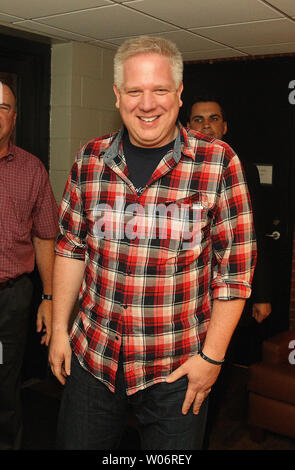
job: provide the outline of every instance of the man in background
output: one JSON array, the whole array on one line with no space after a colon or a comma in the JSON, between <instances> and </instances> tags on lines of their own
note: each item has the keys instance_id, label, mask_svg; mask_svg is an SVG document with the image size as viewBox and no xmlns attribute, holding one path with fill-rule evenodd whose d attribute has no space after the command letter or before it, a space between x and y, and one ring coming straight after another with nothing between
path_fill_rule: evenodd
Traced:
<instances>
[{"instance_id":1,"label":"man in background","mask_svg":"<svg viewBox=\"0 0 295 470\"><path fill-rule=\"evenodd\" d=\"M263 339L267 336L263 322L271 314L271 291L272 287L271 276L271 257L265 242L265 233L263 211L263 201L258 170L255 165L238 155L243 165L250 195L257 242L257 262L252 285L252 292L250 298L246 301L244 310L232 337L227 351L226 358L229 366L233 363L238 365L247 366L260 360ZM190 103L187 109L187 127L202 133L214 139L223 139L228 129L228 123L226 119L224 109L219 99L212 95L203 95L194 98ZM205 443L205 448L209 445L210 437L216 417L221 409L224 395L229 385L231 376L229 367L224 367L214 387L210 396ZM240 392L240 400L238 409L234 412L236 416L241 416L244 412L247 401L246 390L244 386Z\"/></svg>"},{"instance_id":2,"label":"man in background","mask_svg":"<svg viewBox=\"0 0 295 470\"><path fill-rule=\"evenodd\" d=\"M54 244L58 232L57 217L57 207L46 170L39 159L13 144L11 139L15 126L17 115L16 97L12 89L8 84L0 82L0 218L1 234L0 257L0 338L3 356L0 366L0 450L21 449L22 424L20 398L21 372L27 334L33 288L29 275L34 269L36 261L43 286L42 301L37 312L36 329L41 335L41 343L48 345L51 333L52 297L52 275L54 260Z\"/></svg>"},{"instance_id":3,"label":"man in background","mask_svg":"<svg viewBox=\"0 0 295 470\"><path fill-rule=\"evenodd\" d=\"M239 153L239 157L242 162L250 194L255 228L257 240L257 262L253 280L251 297L247 300L243 314L234 334L230 344L227 356L231 361L245 365L247 365L260 359L260 350L263 337L263 332L260 325L271 313L271 299L272 293L271 270L271 255L267 247L265 237L266 230L264 226L263 205L263 200L258 171L255 165L250 162ZM193 99L187 109L187 126L191 129L198 131L213 138L222 140L226 134L228 129L228 123L226 119L224 109L218 99L212 95L203 95Z\"/></svg>"}]
</instances>

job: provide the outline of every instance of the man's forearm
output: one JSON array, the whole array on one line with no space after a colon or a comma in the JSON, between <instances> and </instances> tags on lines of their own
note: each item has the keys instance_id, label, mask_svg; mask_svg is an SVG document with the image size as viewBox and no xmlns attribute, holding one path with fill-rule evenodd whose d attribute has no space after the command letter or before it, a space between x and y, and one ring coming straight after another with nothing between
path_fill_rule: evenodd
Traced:
<instances>
[{"instance_id":1,"label":"man's forearm","mask_svg":"<svg viewBox=\"0 0 295 470\"><path fill-rule=\"evenodd\" d=\"M56 256L53 278L53 317L52 332L61 331L67 331L69 321L83 278L85 267L84 261L75 259L58 256Z\"/></svg>"},{"instance_id":2,"label":"man's forearm","mask_svg":"<svg viewBox=\"0 0 295 470\"><path fill-rule=\"evenodd\" d=\"M84 261L66 257L56 256L53 279L53 301L52 334L49 353L49 361L53 373L62 384L65 384L66 378L70 375L71 367L71 358L72 354L69 339L69 335L68 331L69 321L83 278L85 267Z\"/></svg>"},{"instance_id":3,"label":"man's forearm","mask_svg":"<svg viewBox=\"0 0 295 470\"><path fill-rule=\"evenodd\" d=\"M240 319L246 301L242 299L237 299L229 301L214 299L211 318L203 348L203 352L212 359L219 361L223 360L232 335Z\"/></svg>"},{"instance_id":4,"label":"man's forearm","mask_svg":"<svg viewBox=\"0 0 295 470\"><path fill-rule=\"evenodd\" d=\"M36 262L42 283L43 287L43 292L46 294L52 294L52 282L53 270L55 255L54 253L55 239L42 239L35 236L32 240L35 252Z\"/></svg>"},{"instance_id":5,"label":"man's forearm","mask_svg":"<svg viewBox=\"0 0 295 470\"><path fill-rule=\"evenodd\" d=\"M182 413L186 414L193 403L193 413L198 414L202 403L209 393L219 374L221 369L221 365L210 364L208 361L203 359L199 354L195 354L187 359L184 363L170 374L166 379L168 383L173 382L185 375L188 377L188 387L182 407ZM231 301L214 300L213 305L213 310L203 349L204 354L210 358L217 361L222 361L224 357L232 335L242 313L245 301L238 299Z\"/></svg>"}]
</instances>

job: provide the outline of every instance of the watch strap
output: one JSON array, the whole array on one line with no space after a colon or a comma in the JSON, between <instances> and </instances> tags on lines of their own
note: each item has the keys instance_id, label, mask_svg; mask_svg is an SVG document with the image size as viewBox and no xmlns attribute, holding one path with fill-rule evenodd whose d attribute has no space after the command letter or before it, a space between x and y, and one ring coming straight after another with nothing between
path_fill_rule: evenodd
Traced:
<instances>
[{"instance_id":1,"label":"watch strap","mask_svg":"<svg viewBox=\"0 0 295 470\"><path fill-rule=\"evenodd\" d=\"M201 351L199 352L201 353L199 353L202 358L208 362L215 365L222 365L224 363L224 359L221 361L217 361L212 359L207 356Z\"/></svg>"},{"instance_id":2,"label":"watch strap","mask_svg":"<svg viewBox=\"0 0 295 470\"><path fill-rule=\"evenodd\" d=\"M52 295L44 294L42 294L42 300L52 300Z\"/></svg>"}]
</instances>

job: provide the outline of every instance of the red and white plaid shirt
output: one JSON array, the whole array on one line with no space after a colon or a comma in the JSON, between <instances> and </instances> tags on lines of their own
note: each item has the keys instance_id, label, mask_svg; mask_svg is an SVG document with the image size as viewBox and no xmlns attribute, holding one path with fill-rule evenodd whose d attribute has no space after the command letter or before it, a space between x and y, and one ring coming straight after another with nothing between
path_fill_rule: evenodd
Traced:
<instances>
[{"instance_id":1,"label":"red and white plaid shirt","mask_svg":"<svg viewBox=\"0 0 295 470\"><path fill-rule=\"evenodd\" d=\"M138 196L129 178L122 147L122 132L90 141L78 154L67 183L60 209L60 230L56 250L57 255L85 260L85 275L80 291L80 309L71 331L71 341L74 352L83 366L114 391L119 352L123 351L123 358L127 393L131 394L161 381L190 356L198 353L206 335L213 299L229 300L250 297L251 283L256 257L256 244L248 193L239 159L228 145L193 131L188 131L181 127L173 150L168 152L155 170L143 192Z\"/></svg>"}]
</instances>

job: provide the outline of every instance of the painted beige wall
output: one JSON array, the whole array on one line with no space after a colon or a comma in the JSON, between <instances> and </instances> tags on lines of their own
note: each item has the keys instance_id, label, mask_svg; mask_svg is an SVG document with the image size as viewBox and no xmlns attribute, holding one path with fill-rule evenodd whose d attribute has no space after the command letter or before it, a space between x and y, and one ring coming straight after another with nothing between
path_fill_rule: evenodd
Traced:
<instances>
[{"instance_id":1,"label":"painted beige wall","mask_svg":"<svg viewBox=\"0 0 295 470\"><path fill-rule=\"evenodd\" d=\"M87 141L106 134L120 128L121 122L119 113L115 107L115 97L112 90L113 80L113 61L114 51L83 43L74 42L70 43L52 45L51 86L50 150L50 177L54 193L59 204L63 192L66 180L77 152Z\"/></svg>"}]
</instances>

